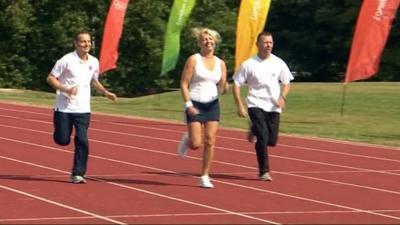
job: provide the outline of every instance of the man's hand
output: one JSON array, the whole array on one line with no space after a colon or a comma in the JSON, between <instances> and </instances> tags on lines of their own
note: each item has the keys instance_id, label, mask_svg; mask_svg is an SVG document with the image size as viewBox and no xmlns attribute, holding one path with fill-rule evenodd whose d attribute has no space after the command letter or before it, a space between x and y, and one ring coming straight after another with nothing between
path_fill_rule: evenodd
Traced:
<instances>
[{"instance_id":1,"label":"man's hand","mask_svg":"<svg viewBox=\"0 0 400 225\"><path fill-rule=\"evenodd\" d=\"M75 84L75 86L73 86L68 89L67 89L66 93L71 97L72 97L72 98L76 96L78 92L78 88Z\"/></svg>"},{"instance_id":2,"label":"man's hand","mask_svg":"<svg viewBox=\"0 0 400 225\"><path fill-rule=\"evenodd\" d=\"M282 112L285 108L286 102L284 98L282 97L281 96L278 100L278 104L279 108L283 109L282 110Z\"/></svg>"},{"instance_id":3,"label":"man's hand","mask_svg":"<svg viewBox=\"0 0 400 225\"><path fill-rule=\"evenodd\" d=\"M117 97L114 93L108 91L104 91L106 92L104 93L107 98L113 101L117 101L118 98Z\"/></svg>"},{"instance_id":4,"label":"man's hand","mask_svg":"<svg viewBox=\"0 0 400 225\"><path fill-rule=\"evenodd\" d=\"M243 117L243 118L247 117L247 112L245 108L243 107L245 106L240 105L242 106L238 106L237 111L237 113L239 117Z\"/></svg>"}]
</instances>

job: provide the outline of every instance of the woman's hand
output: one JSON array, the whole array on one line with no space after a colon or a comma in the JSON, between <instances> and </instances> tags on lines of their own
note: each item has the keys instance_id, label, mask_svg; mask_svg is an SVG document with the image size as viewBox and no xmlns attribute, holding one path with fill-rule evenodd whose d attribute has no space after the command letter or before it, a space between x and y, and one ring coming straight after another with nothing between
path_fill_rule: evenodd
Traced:
<instances>
[{"instance_id":1,"label":"woman's hand","mask_svg":"<svg viewBox=\"0 0 400 225\"><path fill-rule=\"evenodd\" d=\"M193 106L189 107L186 109L188 114L193 116L199 114L199 110Z\"/></svg>"}]
</instances>

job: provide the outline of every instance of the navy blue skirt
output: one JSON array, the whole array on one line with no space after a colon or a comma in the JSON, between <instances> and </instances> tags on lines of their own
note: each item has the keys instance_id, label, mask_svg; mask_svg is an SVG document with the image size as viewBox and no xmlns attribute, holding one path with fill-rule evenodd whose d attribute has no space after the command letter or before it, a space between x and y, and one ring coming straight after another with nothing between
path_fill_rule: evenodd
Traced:
<instances>
[{"instance_id":1,"label":"navy blue skirt","mask_svg":"<svg viewBox=\"0 0 400 225\"><path fill-rule=\"evenodd\" d=\"M203 103L197 102L192 100L193 106L199 110L199 114L195 115L188 115L187 111L187 109L185 113L186 115L186 121L187 123L196 122L200 122L202 123L210 121L219 121L220 119L220 111L219 100L217 99L213 101L208 103Z\"/></svg>"}]
</instances>

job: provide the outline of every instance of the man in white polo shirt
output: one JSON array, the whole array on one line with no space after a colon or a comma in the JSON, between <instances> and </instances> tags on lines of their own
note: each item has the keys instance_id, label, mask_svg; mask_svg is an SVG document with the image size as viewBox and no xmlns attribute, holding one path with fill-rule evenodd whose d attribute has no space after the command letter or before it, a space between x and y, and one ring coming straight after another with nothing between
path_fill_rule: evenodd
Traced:
<instances>
[{"instance_id":1,"label":"man in white polo shirt","mask_svg":"<svg viewBox=\"0 0 400 225\"><path fill-rule=\"evenodd\" d=\"M273 48L273 38L271 33L267 32L261 32L257 37L256 45L258 50L257 54L243 62L240 67L233 76L234 81L233 92L239 117L247 117L246 110L240 98L240 87L246 83L249 89L247 99L248 114L252 123L251 130L257 138L255 146L259 170L259 180L272 181L270 173L270 169L268 153L268 146L275 146L277 142L279 129L280 115L285 106L285 102L290 89L290 81L294 79L288 67L284 61L271 53Z\"/></svg>"},{"instance_id":2,"label":"man in white polo shirt","mask_svg":"<svg viewBox=\"0 0 400 225\"><path fill-rule=\"evenodd\" d=\"M91 88L91 84L95 87L97 91L101 92L108 98L113 101L117 100L117 96L113 93L107 91L98 79L99 73L99 62L96 58L89 54L91 47L91 37L89 33L85 31L81 31L75 36L74 41L75 51L68 53L58 60L47 78L47 83L56 90L56 103L54 111L54 133L53 137L55 142L60 145L69 145L73 127L75 130L75 138L74 136L75 150L73 164L71 175L71 182L76 183L85 183L84 175L86 174L89 151L87 131L89 127L91 107L90 108Z\"/></svg>"}]
</instances>

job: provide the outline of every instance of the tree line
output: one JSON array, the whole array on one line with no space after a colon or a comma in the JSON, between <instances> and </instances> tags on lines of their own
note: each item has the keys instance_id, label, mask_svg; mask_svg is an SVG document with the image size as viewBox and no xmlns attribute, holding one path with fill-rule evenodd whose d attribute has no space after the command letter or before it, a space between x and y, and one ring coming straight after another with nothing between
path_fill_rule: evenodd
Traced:
<instances>
[{"instance_id":1,"label":"tree line","mask_svg":"<svg viewBox=\"0 0 400 225\"><path fill-rule=\"evenodd\" d=\"M180 56L175 69L162 76L160 74L164 36L173 0L134 0L129 3L125 18L123 33L120 42L118 68L107 72L102 78L106 85L120 96L135 96L163 91L170 88L179 87L180 74L187 57L198 51L197 43L189 30L194 27L208 27L216 30L221 34L222 40L215 53L227 62L229 76L233 75L235 44L236 23L240 0L197 0L188 22L182 31ZM71 0L67 1L45 0L1 0L0 8L0 88L21 88L46 91L51 91L45 79L58 58L73 50L72 39L76 32L83 29L90 31L93 36L93 55L99 56L105 19L111 0ZM354 30L362 0L272 0L265 29L273 33L275 42L274 53L284 59L295 74L296 81L319 82L342 82L348 59ZM395 20L381 61L379 73L372 77L371 81L400 81L400 31L398 17Z\"/></svg>"}]
</instances>

